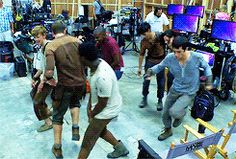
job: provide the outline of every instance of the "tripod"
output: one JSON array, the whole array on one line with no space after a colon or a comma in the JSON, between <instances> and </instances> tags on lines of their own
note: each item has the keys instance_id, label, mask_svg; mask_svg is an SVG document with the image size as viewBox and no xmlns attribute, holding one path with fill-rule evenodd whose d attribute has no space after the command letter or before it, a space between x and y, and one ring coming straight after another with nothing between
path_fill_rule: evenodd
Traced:
<instances>
[{"instance_id":1,"label":"tripod","mask_svg":"<svg viewBox=\"0 0 236 159\"><path fill-rule=\"evenodd\" d=\"M122 52L130 51L134 51L138 53L140 51L135 41L135 37L133 32L133 36L131 36L131 40L128 45L123 48ZM129 48L130 44L132 46L133 47Z\"/></svg>"},{"instance_id":2,"label":"tripod","mask_svg":"<svg viewBox=\"0 0 236 159\"><path fill-rule=\"evenodd\" d=\"M136 8L134 8L131 13L129 21L129 31L131 39L131 40L127 46L124 46L123 50L122 48L122 53L126 52L127 51L134 51L138 53L139 53L140 50L139 49L135 41L135 31L139 24L139 20L138 22L139 18L137 17L138 15L138 11L140 10ZM128 47L131 46L131 48Z\"/></svg>"}]
</instances>

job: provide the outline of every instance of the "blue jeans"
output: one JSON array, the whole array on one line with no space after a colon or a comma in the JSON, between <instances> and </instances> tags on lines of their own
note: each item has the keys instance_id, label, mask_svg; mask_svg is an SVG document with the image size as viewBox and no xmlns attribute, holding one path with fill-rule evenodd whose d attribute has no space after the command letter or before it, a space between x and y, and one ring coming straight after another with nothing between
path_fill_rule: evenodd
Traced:
<instances>
[{"instance_id":1,"label":"blue jeans","mask_svg":"<svg viewBox=\"0 0 236 159\"><path fill-rule=\"evenodd\" d=\"M162 99L164 95L165 79L164 72L164 68L162 71L157 74L156 75L157 87L158 85L157 90L157 97L160 101ZM148 93L149 95L149 90L150 80L144 80L143 85L142 95L145 97L147 97ZM147 60L146 59L145 68L145 72L150 68L154 66L155 65L157 64L150 62Z\"/></svg>"},{"instance_id":2,"label":"blue jeans","mask_svg":"<svg viewBox=\"0 0 236 159\"><path fill-rule=\"evenodd\" d=\"M119 70L114 70L114 71L116 75L118 81L122 76L123 72L123 70L122 72L119 68Z\"/></svg>"}]
</instances>

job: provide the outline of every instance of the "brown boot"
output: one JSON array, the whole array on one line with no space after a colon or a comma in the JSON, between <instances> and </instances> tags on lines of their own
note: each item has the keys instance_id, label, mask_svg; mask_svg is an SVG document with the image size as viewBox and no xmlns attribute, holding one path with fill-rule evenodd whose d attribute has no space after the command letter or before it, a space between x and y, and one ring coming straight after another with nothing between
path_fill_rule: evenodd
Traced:
<instances>
[{"instance_id":1,"label":"brown boot","mask_svg":"<svg viewBox=\"0 0 236 159\"><path fill-rule=\"evenodd\" d=\"M171 128L165 128L164 131L165 132L163 132L158 136L158 140L161 141L162 141L173 135Z\"/></svg>"},{"instance_id":2,"label":"brown boot","mask_svg":"<svg viewBox=\"0 0 236 159\"><path fill-rule=\"evenodd\" d=\"M52 148L52 153L55 155L56 159L63 159L62 151L61 146L62 145L56 145L54 144Z\"/></svg>"},{"instance_id":3,"label":"brown boot","mask_svg":"<svg viewBox=\"0 0 236 159\"><path fill-rule=\"evenodd\" d=\"M118 158L123 156L127 156L129 153L129 152L122 142L120 140L119 143L115 146L114 147L114 151L108 154L107 157L108 158Z\"/></svg>"},{"instance_id":4,"label":"brown boot","mask_svg":"<svg viewBox=\"0 0 236 159\"><path fill-rule=\"evenodd\" d=\"M173 127L177 127L180 126L183 120L184 119L175 119L173 123Z\"/></svg>"},{"instance_id":5,"label":"brown boot","mask_svg":"<svg viewBox=\"0 0 236 159\"><path fill-rule=\"evenodd\" d=\"M81 140L80 139L79 128L79 126L77 127L73 127L72 125L72 140L77 141Z\"/></svg>"}]
</instances>

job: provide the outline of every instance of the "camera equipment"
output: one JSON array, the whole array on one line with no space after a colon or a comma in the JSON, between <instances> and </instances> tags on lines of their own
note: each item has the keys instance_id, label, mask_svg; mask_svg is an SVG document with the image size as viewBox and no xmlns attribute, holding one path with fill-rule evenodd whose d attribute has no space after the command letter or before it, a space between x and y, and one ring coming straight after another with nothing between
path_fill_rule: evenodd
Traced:
<instances>
[{"instance_id":1,"label":"camera equipment","mask_svg":"<svg viewBox=\"0 0 236 159\"><path fill-rule=\"evenodd\" d=\"M39 45L35 43L35 41L32 36L31 36L27 34L19 34L16 36L14 36L13 40L17 48L21 51L26 54L34 53L38 51L40 48L40 46Z\"/></svg>"},{"instance_id":2,"label":"camera equipment","mask_svg":"<svg viewBox=\"0 0 236 159\"><path fill-rule=\"evenodd\" d=\"M112 15L115 13L112 11L109 10L102 12L101 17L101 21L102 23L106 23L112 19Z\"/></svg>"},{"instance_id":3,"label":"camera equipment","mask_svg":"<svg viewBox=\"0 0 236 159\"><path fill-rule=\"evenodd\" d=\"M87 17L83 15L79 15L75 20L74 24L75 23L87 23L88 22L88 18Z\"/></svg>"},{"instance_id":4,"label":"camera equipment","mask_svg":"<svg viewBox=\"0 0 236 159\"><path fill-rule=\"evenodd\" d=\"M0 41L0 62L13 62L14 57L13 53L14 47L12 43L13 42L7 41Z\"/></svg>"},{"instance_id":5,"label":"camera equipment","mask_svg":"<svg viewBox=\"0 0 236 159\"><path fill-rule=\"evenodd\" d=\"M138 8L130 8L130 15L128 21L127 19L123 19L121 30L123 30L123 26L127 23L129 24L129 32L130 38L131 40L129 44L123 48L122 52L131 51L139 52L139 49L135 41L135 35L137 35L137 29L140 23L140 9ZM130 49L127 48L131 45L133 47Z\"/></svg>"},{"instance_id":6,"label":"camera equipment","mask_svg":"<svg viewBox=\"0 0 236 159\"><path fill-rule=\"evenodd\" d=\"M19 31L23 31L23 27L28 24L30 25L35 22L41 22L48 19L51 19L51 17L50 13L46 12L42 7L38 9L39 8L33 8L32 2L28 3L25 3L21 1L17 1L13 0L14 1L13 5L13 9L15 13L16 17L15 18L16 26L16 30Z\"/></svg>"},{"instance_id":7,"label":"camera equipment","mask_svg":"<svg viewBox=\"0 0 236 159\"><path fill-rule=\"evenodd\" d=\"M55 39L54 38L52 32L52 25L55 21L56 20L52 20L48 19L50 20L43 21L43 26L46 28L47 32L46 39L51 40Z\"/></svg>"}]
</instances>

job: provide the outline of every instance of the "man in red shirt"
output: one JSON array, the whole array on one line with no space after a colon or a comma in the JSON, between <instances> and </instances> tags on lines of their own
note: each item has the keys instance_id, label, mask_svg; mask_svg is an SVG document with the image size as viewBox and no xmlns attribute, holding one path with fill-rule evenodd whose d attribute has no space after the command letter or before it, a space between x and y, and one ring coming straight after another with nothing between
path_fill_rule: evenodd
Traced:
<instances>
[{"instance_id":1,"label":"man in red shirt","mask_svg":"<svg viewBox=\"0 0 236 159\"><path fill-rule=\"evenodd\" d=\"M97 46L100 47L101 47L101 57L112 67L115 72L116 76L118 80L120 79L123 73L124 72L120 69L125 66L124 65L123 59L121 54L119 46L117 42L113 37L109 36L106 35L106 31L104 27L98 26L94 31L94 35L97 42Z\"/></svg>"}]
</instances>

